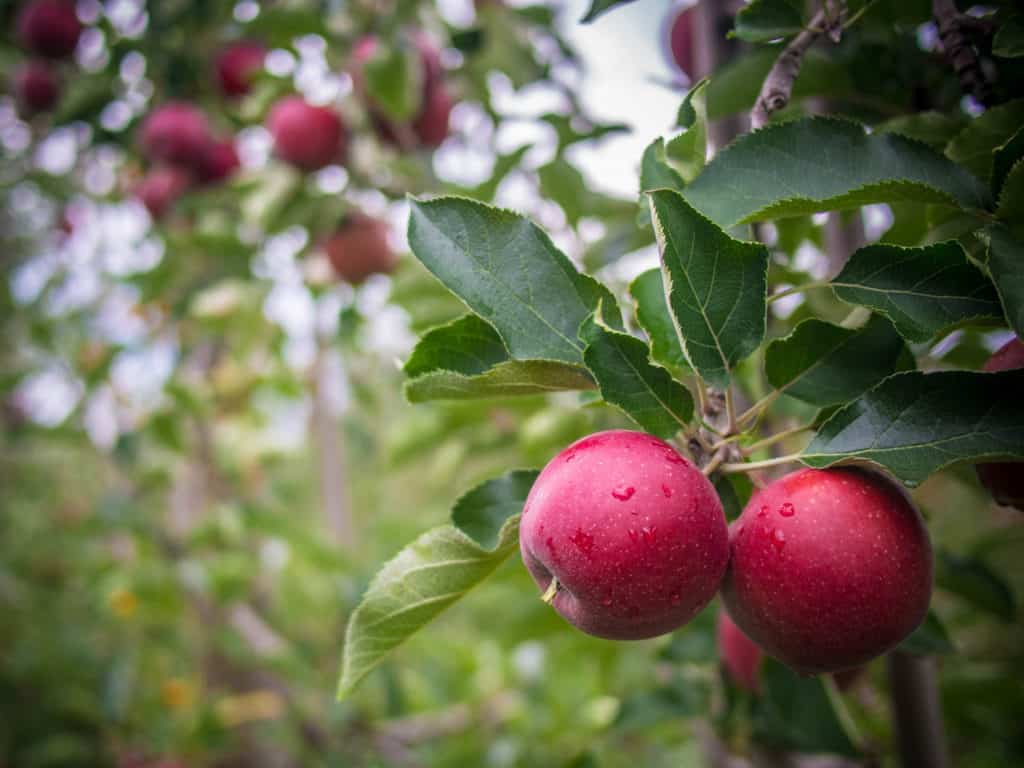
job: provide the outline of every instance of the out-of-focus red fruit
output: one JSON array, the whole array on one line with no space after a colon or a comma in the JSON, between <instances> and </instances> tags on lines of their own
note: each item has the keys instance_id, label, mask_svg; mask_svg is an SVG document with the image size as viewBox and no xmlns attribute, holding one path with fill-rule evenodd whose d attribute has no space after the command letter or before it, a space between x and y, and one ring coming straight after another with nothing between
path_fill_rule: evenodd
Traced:
<instances>
[{"instance_id":1,"label":"out-of-focus red fruit","mask_svg":"<svg viewBox=\"0 0 1024 768\"><path fill-rule=\"evenodd\" d=\"M135 188L134 194L145 206L154 220L162 218L189 187L191 179L187 171L181 168L173 166L160 166L149 171L138 184Z\"/></svg>"},{"instance_id":2,"label":"out-of-focus red fruit","mask_svg":"<svg viewBox=\"0 0 1024 768\"><path fill-rule=\"evenodd\" d=\"M759 673L762 654L760 648L739 629L725 610L720 610L717 628L717 642L721 661L726 671L735 683L746 690L753 692L759 691Z\"/></svg>"},{"instance_id":3,"label":"out-of-focus red fruit","mask_svg":"<svg viewBox=\"0 0 1024 768\"><path fill-rule=\"evenodd\" d=\"M50 110L56 103L60 94L60 86L56 75L47 63L40 61L30 61L19 68L14 77L14 92L17 100L23 111L29 116Z\"/></svg>"},{"instance_id":4,"label":"out-of-focus red fruit","mask_svg":"<svg viewBox=\"0 0 1024 768\"><path fill-rule=\"evenodd\" d=\"M241 165L233 139L227 139L212 142L206 149L202 162L197 170L197 178L200 183L209 184L220 182L231 176Z\"/></svg>"},{"instance_id":5,"label":"out-of-focus red fruit","mask_svg":"<svg viewBox=\"0 0 1024 768\"><path fill-rule=\"evenodd\" d=\"M424 101L419 114L413 124L413 130L420 142L426 146L435 148L441 145L447 137L449 132L449 119L453 104L445 86L442 82L438 82L424 94Z\"/></svg>"},{"instance_id":6,"label":"out-of-focus red fruit","mask_svg":"<svg viewBox=\"0 0 1024 768\"><path fill-rule=\"evenodd\" d=\"M200 167L203 162L212 139L208 119L198 107L186 102L169 102L152 111L145 119L140 130L140 142L143 153L153 162L171 164L194 169Z\"/></svg>"},{"instance_id":7,"label":"out-of-focus red fruit","mask_svg":"<svg viewBox=\"0 0 1024 768\"><path fill-rule=\"evenodd\" d=\"M317 170L335 162L342 162L347 148L347 132L340 116L329 108L310 105L299 96L286 96L274 105L267 118L267 126L274 139L275 153L283 160L303 170L310 171Z\"/></svg>"},{"instance_id":8,"label":"out-of-focus red fruit","mask_svg":"<svg viewBox=\"0 0 1024 768\"><path fill-rule=\"evenodd\" d=\"M34 0L23 7L17 18L18 37L25 48L40 56L55 59L66 58L74 52L81 34L82 26L76 14L73 0Z\"/></svg>"},{"instance_id":9,"label":"out-of-focus red fruit","mask_svg":"<svg viewBox=\"0 0 1024 768\"><path fill-rule=\"evenodd\" d=\"M229 97L238 97L246 94L250 91L252 79L255 73L262 68L266 53L264 46L256 41L243 40L230 44L223 49L217 57L215 63L218 84L223 93Z\"/></svg>"},{"instance_id":10,"label":"out-of-focus red fruit","mask_svg":"<svg viewBox=\"0 0 1024 768\"><path fill-rule=\"evenodd\" d=\"M896 646L918 626L926 615L932 590L932 549L922 518L905 494L884 476L854 468L839 468L826 470L804 469L787 475L755 493L730 530L731 560L721 591L730 615L741 629L768 654L800 672L811 674L841 671L861 665Z\"/></svg>"},{"instance_id":11,"label":"out-of-focus red fruit","mask_svg":"<svg viewBox=\"0 0 1024 768\"><path fill-rule=\"evenodd\" d=\"M557 613L583 632L608 639L633 640L668 633L690 621L715 595L728 562L728 534L721 504L710 480L666 442L646 433L617 430L593 434L572 444L547 464L529 492L521 518L520 547L524 564Z\"/></svg>"},{"instance_id":12,"label":"out-of-focus red fruit","mask_svg":"<svg viewBox=\"0 0 1024 768\"><path fill-rule=\"evenodd\" d=\"M1024 462L988 462L976 464L976 470L981 482L990 492L994 500L1000 505L1013 507L1024 512ZM993 354L983 367L985 372L994 372L1024 368L1024 344L1020 339L1014 338Z\"/></svg>"},{"instance_id":13,"label":"out-of-focus red fruit","mask_svg":"<svg viewBox=\"0 0 1024 768\"><path fill-rule=\"evenodd\" d=\"M666 59L688 77L693 78L696 69L695 50L693 40L693 34L694 14L691 7L680 11L677 6L670 10L663 23L662 40Z\"/></svg>"},{"instance_id":14,"label":"out-of-focus red fruit","mask_svg":"<svg viewBox=\"0 0 1024 768\"><path fill-rule=\"evenodd\" d=\"M372 274L388 273L396 266L397 258L390 246L388 238L389 228L384 221L358 212L347 217L338 231L325 244L325 250L329 260L339 277L352 284L360 284Z\"/></svg>"}]
</instances>

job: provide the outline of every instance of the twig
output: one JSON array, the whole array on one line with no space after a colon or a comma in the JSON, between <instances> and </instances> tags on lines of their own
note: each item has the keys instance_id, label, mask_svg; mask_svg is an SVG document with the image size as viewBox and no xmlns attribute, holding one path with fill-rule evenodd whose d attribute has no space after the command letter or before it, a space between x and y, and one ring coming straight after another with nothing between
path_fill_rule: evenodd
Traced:
<instances>
[{"instance_id":1,"label":"twig","mask_svg":"<svg viewBox=\"0 0 1024 768\"><path fill-rule=\"evenodd\" d=\"M768 447L776 443L803 432L813 429L813 425L808 424L779 432L752 444L746 447L742 451L744 455L750 455L761 449Z\"/></svg>"},{"instance_id":2,"label":"twig","mask_svg":"<svg viewBox=\"0 0 1024 768\"><path fill-rule=\"evenodd\" d=\"M718 469L722 474L730 474L743 473L784 464L795 462L799 460L799 454L791 454L784 456L760 461L748 462L726 463L719 466Z\"/></svg>"},{"instance_id":3,"label":"twig","mask_svg":"<svg viewBox=\"0 0 1024 768\"><path fill-rule=\"evenodd\" d=\"M890 693L902 765L906 768L946 768L950 765L945 740L935 667L934 657L915 657L895 650L887 656Z\"/></svg>"},{"instance_id":4,"label":"twig","mask_svg":"<svg viewBox=\"0 0 1024 768\"><path fill-rule=\"evenodd\" d=\"M933 0L932 8L945 55L960 81L962 90L983 104L987 104L990 95L988 80L981 66L977 56L966 36L965 31L977 31L977 26L963 20L971 18L960 15L953 0Z\"/></svg>"},{"instance_id":5,"label":"twig","mask_svg":"<svg viewBox=\"0 0 1024 768\"><path fill-rule=\"evenodd\" d=\"M755 131L768 123L771 114L783 108L789 103L796 78L799 73L803 57L819 36L832 28L831 20L833 16L826 8L821 8L812 18L807 28L802 31L788 44L775 62L764 81L751 113L751 126Z\"/></svg>"}]
</instances>

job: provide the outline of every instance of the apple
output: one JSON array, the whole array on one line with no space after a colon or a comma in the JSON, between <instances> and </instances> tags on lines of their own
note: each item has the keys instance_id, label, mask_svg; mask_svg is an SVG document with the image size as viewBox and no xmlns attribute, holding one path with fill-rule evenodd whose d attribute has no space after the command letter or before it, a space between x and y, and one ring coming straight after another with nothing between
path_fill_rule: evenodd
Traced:
<instances>
[{"instance_id":1,"label":"apple","mask_svg":"<svg viewBox=\"0 0 1024 768\"><path fill-rule=\"evenodd\" d=\"M805 675L854 669L896 646L920 624L927 612L932 589L933 566L931 545L922 517L903 492L884 476L855 468L804 469L791 473L756 492L730 530L731 560L721 591L732 620L764 651Z\"/></svg>"},{"instance_id":2,"label":"apple","mask_svg":"<svg viewBox=\"0 0 1024 768\"><path fill-rule=\"evenodd\" d=\"M203 184L213 184L224 180L232 175L241 166L234 141L230 139L212 141L207 147L197 170L197 180Z\"/></svg>"},{"instance_id":3,"label":"apple","mask_svg":"<svg viewBox=\"0 0 1024 768\"><path fill-rule=\"evenodd\" d=\"M16 22L18 37L25 48L42 57L54 59L66 58L72 55L77 45L82 30L82 26L76 14L75 5L72 0L34 0L25 5L20 12Z\"/></svg>"},{"instance_id":4,"label":"apple","mask_svg":"<svg viewBox=\"0 0 1024 768\"><path fill-rule=\"evenodd\" d=\"M545 466L529 493L521 518L520 545L523 562L553 608L569 622L588 634L610 639L635 640L668 633L691 620L714 597L728 563L728 533L721 504L709 480L669 444L646 433L615 430L593 434L568 446Z\"/></svg>"},{"instance_id":5,"label":"apple","mask_svg":"<svg viewBox=\"0 0 1024 768\"><path fill-rule=\"evenodd\" d=\"M452 100L443 82L437 82L432 87L425 91L420 112L413 123L413 131L423 146L435 148L441 145L447 137L449 132L449 119L453 104Z\"/></svg>"},{"instance_id":6,"label":"apple","mask_svg":"<svg viewBox=\"0 0 1024 768\"><path fill-rule=\"evenodd\" d=\"M280 158L302 170L313 171L343 160L347 146L347 132L339 115L325 107L310 105L299 96L294 95L284 97L273 106L267 118L267 126L274 140L275 151Z\"/></svg>"},{"instance_id":7,"label":"apple","mask_svg":"<svg viewBox=\"0 0 1024 768\"><path fill-rule=\"evenodd\" d=\"M213 140L207 118L199 108L187 102L171 101L153 110L143 121L140 131L140 143L143 154L152 162L171 164L189 168L196 168L202 163L208 148Z\"/></svg>"},{"instance_id":8,"label":"apple","mask_svg":"<svg viewBox=\"0 0 1024 768\"><path fill-rule=\"evenodd\" d=\"M190 185L191 178L188 172L180 167L172 166L159 166L150 170L136 186L133 193L145 206L154 220L162 218L179 198L185 193Z\"/></svg>"},{"instance_id":9,"label":"apple","mask_svg":"<svg viewBox=\"0 0 1024 768\"><path fill-rule=\"evenodd\" d=\"M262 44L249 40L241 40L228 45L219 53L215 60L216 79L221 90L228 98L236 98L250 93L252 76L261 69L266 55L266 50Z\"/></svg>"},{"instance_id":10,"label":"apple","mask_svg":"<svg viewBox=\"0 0 1024 768\"><path fill-rule=\"evenodd\" d=\"M994 500L1000 505L1013 507L1024 512L1024 462L981 462L976 465L976 471L981 482L990 492ZM1019 338L1014 338L994 353L984 365L983 370L987 372L995 372L1020 368L1024 368L1024 345Z\"/></svg>"},{"instance_id":11,"label":"apple","mask_svg":"<svg viewBox=\"0 0 1024 768\"><path fill-rule=\"evenodd\" d=\"M360 213L348 215L336 234L327 239L325 250L328 258L338 276L351 284L360 284L372 274L390 272L396 264L397 259L390 246L388 238L389 228L385 221Z\"/></svg>"},{"instance_id":12,"label":"apple","mask_svg":"<svg viewBox=\"0 0 1024 768\"><path fill-rule=\"evenodd\" d=\"M674 8L670 10L663 24L663 48L666 54L666 58L686 76L692 78L696 70L695 51L693 36L694 14L691 7L681 10Z\"/></svg>"},{"instance_id":13,"label":"apple","mask_svg":"<svg viewBox=\"0 0 1024 768\"><path fill-rule=\"evenodd\" d=\"M17 100L25 114L29 116L48 111L57 103L60 93L60 86L56 76L48 64L39 60L28 62L19 68L14 75L13 90Z\"/></svg>"}]
</instances>

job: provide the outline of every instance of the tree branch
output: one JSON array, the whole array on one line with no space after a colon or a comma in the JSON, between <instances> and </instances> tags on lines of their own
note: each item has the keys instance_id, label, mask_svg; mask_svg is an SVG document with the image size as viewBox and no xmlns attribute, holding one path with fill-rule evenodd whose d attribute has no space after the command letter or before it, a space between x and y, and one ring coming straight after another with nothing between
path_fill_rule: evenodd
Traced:
<instances>
[{"instance_id":1,"label":"tree branch","mask_svg":"<svg viewBox=\"0 0 1024 768\"><path fill-rule=\"evenodd\" d=\"M933 14L937 22L938 34L946 57L960 81L962 90L973 97L982 104L987 104L990 96L989 83L976 54L967 37L966 32L977 32L979 28L977 20L959 13L953 0L933 0L932 4Z\"/></svg>"},{"instance_id":2,"label":"tree branch","mask_svg":"<svg viewBox=\"0 0 1024 768\"><path fill-rule=\"evenodd\" d=\"M895 650L887 656L888 674L894 719L902 765L906 768L946 768L950 765L947 751L939 697L934 657L917 657Z\"/></svg>"}]
</instances>

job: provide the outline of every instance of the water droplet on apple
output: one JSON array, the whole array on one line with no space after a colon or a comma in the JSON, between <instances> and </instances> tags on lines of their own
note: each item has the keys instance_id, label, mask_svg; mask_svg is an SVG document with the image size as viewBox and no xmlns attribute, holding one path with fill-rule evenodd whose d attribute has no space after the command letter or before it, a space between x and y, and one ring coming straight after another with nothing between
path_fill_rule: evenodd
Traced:
<instances>
[{"instance_id":1,"label":"water droplet on apple","mask_svg":"<svg viewBox=\"0 0 1024 768\"><path fill-rule=\"evenodd\" d=\"M770 508L766 505L762 505L759 510L758 517L763 517L767 516Z\"/></svg>"},{"instance_id":2,"label":"water droplet on apple","mask_svg":"<svg viewBox=\"0 0 1024 768\"><path fill-rule=\"evenodd\" d=\"M784 502L779 509L779 514L784 517L790 517L794 516L796 511L794 505L788 502Z\"/></svg>"},{"instance_id":3,"label":"water droplet on apple","mask_svg":"<svg viewBox=\"0 0 1024 768\"><path fill-rule=\"evenodd\" d=\"M571 451L566 454L564 459L565 463L572 462L576 457L576 451Z\"/></svg>"},{"instance_id":4,"label":"water droplet on apple","mask_svg":"<svg viewBox=\"0 0 1024 768\"><path fill-rule=\"evenodd\" d=\"M666 498L670 498L672 495L672 489L666 485L662 483L661 488L663 494Z\"/></svg>"},{"instance_id":5,"label":"water droplet on apple","mask_svg":"<svg viewBox=\"0 0 1024 768\"><path fill-rule=\"evenodd\" d=\"M784 532L780 529L774 529L771 536L772 542L776 550L780 551L784 548L786 540Z\"/></svg>"},{"instance_id":6,"label":"water droplet on apple","mask_svg":"<svg viewBox=\"0 0 1024 768\"><path fill-rule=\"evenodd\" d=\"M655 542L656 526L644 526L641 530L641 534L644 542L650 544Z\"/></svg>"},{"instance_id":7,"label":"water droplet on apple","mask_svg":"<svg viewBox=\"0 0 1024 768\"><path fill-rule=\"evenodd\" d=\"M637 531L634 529L628 529L628 535L632 541L637 542L639 538Z\"/></svg>"},{"instance_id":8,"label":"water droplet on apple","mask_svg":"<svg viewBox=\"0 0 1024 768\"><path fill-rule=\"evenodd\" d=\"M601 604L606 607L611 606L613 602L611 595L607 596L601 600Z\"/></svg>"},{"instance_id":9,"label":"water droplet on apple","mask_svg":"<svg viewBox=\"0 0 1024 768\"><path fill-rule=\"evenodd\" d=\"M670 599L673 605L679 605L681 602L681 594L677 591L675 591L670 594Z\"/></svg>"},{"instance_id":10,"label":"water droplet on apple","mask_svg":"<svg viewBox=\"0 0 1024 768\"><path fill-rule=\"evenodd\" d=\"M620 484L611 491L613 497L620 501L627 501L635 494L635 488L624 484Z\"/></svg>"},{"instance_id":11,"label":"water droplet on apple","mask_svg":"<svg viewBox=\"0 0 1024 768\"><path fill-rule=\"evenodd\" d=\"M569 541L574 544L584 555L589 555L593 548L594 541L592 536L582 531L579 527Z\"/></svg>"}]
</instances>

